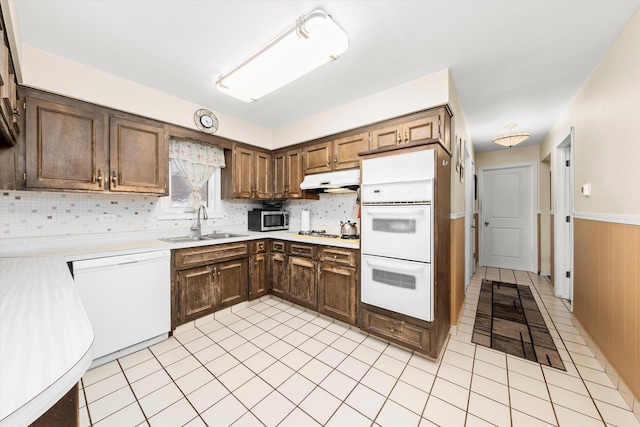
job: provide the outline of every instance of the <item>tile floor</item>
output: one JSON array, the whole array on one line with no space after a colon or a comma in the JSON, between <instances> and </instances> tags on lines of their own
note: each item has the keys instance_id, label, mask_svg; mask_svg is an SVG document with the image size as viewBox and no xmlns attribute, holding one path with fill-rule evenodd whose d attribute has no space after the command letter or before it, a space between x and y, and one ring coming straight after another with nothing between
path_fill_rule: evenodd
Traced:
<instances>
[{"instance_id":1,"label":"tile floor","mask_svg":"<svg viewBox=\"0 0 640 427\"><path fill-rule=\"evenodd\" d=\"M264 426L420 426L611 426L630 427L640 425L572 324L564 302L552 296L552 288L545 278L527 272L480 268L474 277L467 294L462 320L456 336L450 336L440 362L431 361L295 306L270 297L216 320L209 316L195 322L192 328L180 327L174 336L160 343L87 372L81 382L81 425L86 426ZM472 344L470 340L482 277L530 285L567 368L566 372L547 367Z\"/></svg>"}]
</instances>

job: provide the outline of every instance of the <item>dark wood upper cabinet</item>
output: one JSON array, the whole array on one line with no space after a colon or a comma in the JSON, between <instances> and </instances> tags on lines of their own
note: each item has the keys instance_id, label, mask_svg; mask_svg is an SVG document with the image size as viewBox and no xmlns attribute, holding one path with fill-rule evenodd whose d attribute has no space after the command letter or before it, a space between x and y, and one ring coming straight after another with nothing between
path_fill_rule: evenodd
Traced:
<instances>
[{"instance_id":1,"label":"dark wood upper cabinet","mask_svg":"<svg viewBox=\"0 0 640 427\"><path fill-rule=\"evenodd\" d=\"M164 195L168 195L168 169L169 165L168 150L168 137L162 124L149 124L117 117L112 117L110 123L110 171L109 182L111 191L149 193Z\"/></svg>"},{"instance_id":2,"label":"dark wood upper cabinet","mask_svg":"<svg viewBox=\"0 0 640 427\"><path fill-rule=\"evenodd\" d=\"M357 168L360 166L360 159L357 153L367 151L369 147L369 133L361 133L358 134L338 139L333 141L333 170L337 170Z\"/></svg>"},{"instance_id":3,"label":"dark wood upper cabinet","mask_svg":"<svg viewBox=\"0 0 640 427\"><path fill-rule=\"evenodd\" d=\"M105 160L106 146L106 131L107 114L83 105L72 106L48 101L36 98L26 98L26 188L33 188L71 190L86 190L101 191L105 189L105 175L109 173Z\"/></svg>"},{"instance_id":4,"label":"dark wood upper cabinet","mask_svg":"<svg viewBox=\"0 0 640 427\"><path fill-rule=\"evenodd\" d=\"M226 199L236 198L259 199L269 199L273 197L272 168L272 157L270 153L246 148L235 144L233 150L229 150L225 152L226 167L222 169L222 177L223 181L222 190L222 197Z\"/></svg>"},{"instance_id":5,"label":"dark wood upper cabinet","mask_svg":"<svg viewBox=\"0 0 640 427\"><path fill-rule=\"evenodd\" d=\"M332 150L331 141L327 141L322 143L309 146L303 148L304 170L304 174L311 174L324 172L328 172L332 170Z\"/></svg>"},{"instance_id":6,"label":"dark wood upper cabinet","mask_svg":"<svg viewBox=\"0 0 640 427\"><path fill-rule=\"evenodd\" d=\"M418 141L433 139L441 139L446 144L442 128L442 123L444 119L444 108L433 110L431 115L395 125L372 130L371 135L371 149L376 149L389 146L408 144Z\"/></svg>"},{"instance_id":7,"label":"dark wood upper cabinet","mask_svg":"<svg viewBox=\"0 0 640 427\"><path fill-rule=\"evenodd\" d=\"M284 152L278 152L273 155L273 180L274 184L273 193L273 198L303 198L303 193L300 187L303 178L302 149L298 148Z\"/></svg>"},{"instance_id":8,"label":"dark wood upper cabinet","mask_svg":"<svg viewBox=\"0 0 640 427\"><path fill-rule=\"evenodd\" d=\"M356 168L360 167L358 153L369 150L369 133L366 132L316 144L303 148L304 168L304 174L310 174Z\"/></svg>"},{"instance_id":9,"label":"dark wood upper cabinet","mask_svg":"<svg viewBox=\"0 0 640 427\"><path fill-rule=\"evenodd\" d=\"M22 89L26 94L25 131L19 147L17 158L17 179L25 189L41 189L83 191L103 191L168 195L168 134L163 123L125 114L111 115L110 110L84 102L28 89Z\"/></svg>"},{"instance_id":10,"label":"dark wood upper cabinet","mask_svg":"<svg viewBox=\"0 0 640 427\"><path fill-rule=\"evenodd\" d=\"M0 9L0 145L12 146L16 144L19 135L21 131L19 117L19 100L17 90L17 81L12 54L9 48L9 44L2 17L2 12Z\"/></svg>"}]
</instances>

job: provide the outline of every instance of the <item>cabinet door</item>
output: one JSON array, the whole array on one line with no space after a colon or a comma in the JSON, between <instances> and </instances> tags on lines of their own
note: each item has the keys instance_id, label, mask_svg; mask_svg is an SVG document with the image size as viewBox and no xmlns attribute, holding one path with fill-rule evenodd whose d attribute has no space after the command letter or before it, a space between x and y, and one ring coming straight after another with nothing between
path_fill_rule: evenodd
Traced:
<instances>
[{"instance_id":1,"label":"cabinet door","mask_svg":"<svg viewBox=\"0 0 640 427\"><path fill-rule=\"evenodd\" d=\"M28 97L26 101L26 156L27 188L38 188L100 191L104 189L105 173L106 133L106 115L79 104L75 107Z\"/></svg>"},{"instance_id":2,"label":"cabinet door","mask_svg":"<svg viewBox=\"0 0 640 427\"><path fill-rule=\"evenodd\" d=\"M254 193L253 189L254 158L254 151L239 147L234 148L234 169L233 173L234 189L234 197L239 198L252 198Z\"/></svg>"},{"instance_id":3,"label":"cabinet door","mask_svg":"<svg viewBox=\"0 0 640 427\"><path fill-rule=\"evenodd\" d=\"M287 271L288 270L287 255L279 252L270 253L270 261L269 272L270 276L269 283L270 288L273 294L285 299L289 299L289 283Z\"/></svg>"},{"instance_id":4,"label":"cabinet door","mask_svg":"<svg viewBox=\"0 0 640 427\"><path fill-rule=\"evenodd\" d=\"M299 304L317 310L317 290L316 267L316 261L306 258L291 256L289 258L289 294L290 300Z\"/></svg>"},{"instance_id":5,"label":"cabinet door","mask_svg":"<svg viewBox=\"0 0 640 427\"><path fill-rule=\"evenodd\" d=\"M338 139L333 141L333 169L338 170L354 168L358 168L360 165L360 159L358 155L359 152L367 151L369 148L369 133L362 133L360 134Z\"/></svg>"},{"instance_id":6,"label":"cabinet door","mask_svg":"<svg viewBox=\"0 0 640 427\"><path fill-rule=\"evenodd\" d=\"M311 174L323 172L327 172L332 170L331 159L331 141L326 142L303 148L304 168L304 174Z\"/></svg>"},{"instance_id":7,"label":"cabinet door","mask_svg":"<svg viewBox=\"0 0 640 427\"><path fill-rule=\"evenodd\" d=\"M279 199L282 198L286 198L286 153L279 153L273 155L273 180L274 184L273 193L273 198Z\"/></svg>"},{"instance_id":8,"label":"cabinet door","mask_svg":"<svg viewBox=\"0 0 640 427\"><path fill-rule=\"evenodd\" d=\"M169 166L168 151L168 140L163 125L145 123L112 116L110 123L110 191L148 193L163 195L168 195L168 170Z\"/></svg>"},{"instance_id":9,"label":"cabinet door","mask_svg":"<svg viewBox=\"0 0 640 427\"><path fill-rule=\"evenodd\" d=\"M440 137L439 132L439 116L437 115L428 117L405 123L403 125L402 142L405 144L421 140L430 139L436 139Z\"/></svg>"},{"instance_id":10,"label":"cabinet door","mask_svg":"<svg viewBox=\"0 0 640 427\"><path fill-rule=\"evenodd\" d=\"M213 280L213 270L211 266L203 266L177 271L177 282L179 291L178 324L182 324L207 314L213 310L216 304L216 298Z\"/></svg>"},{"instance_id":11,"label":"cabinet door","mask_svg":"<svg viewBox=\"0 0 640 427\"><path fill-rule=\"evenodd\" d=\"M267 294L268 290L268 255L265 253L259 253L254 255L250 259L250 267L251 269L250 280L249 301Z\"/></svg>"},{"instance_id":12,"label":"cabinet door","mask_svg":"<svg viewBox=\"0 0 640 427\"><path fill-rule=\"evenodd\" d=\"M302 153L302 149L287 151L285 160L286 168L286 176L285 180L286 190L286 196L289 198L302 198L302 190L299 188L304 176L303 170Z\"/></svg>"},{"instance_id":13,"label":"cabinet door","mask_svg":"<svg viewBox=\"0 0 640 427\"><path fill-rule=\"evenodd\" d=\"M402 135L402 126L400 125L384 128L375 130L371 132L371 144L370 149L375 149L388 146L392 146L400 144L402 141L401 133Z\"/></svg>"},{"instance_id":14,"label":"cabinet door","mask_svg":"<svg viewBox=\"0 0 640 427\"><path fill-rule=\"evenodd\" d=\"M356 269L323 262L321 263L318 287L318 311L329 316L350 324L356 325Z\"/></svg>"},{"instance_id":15,"label":"cabinet door","mask_svg":"<svg viewBox=\"0 0 640 427\"><path fill-rule=\"evenodd\" d=\"M248 288L248 258L239 259L218 263L214 266L214 274L216 274L216 280L215 284L219 297L219 304L218 308L224 308L247 300Z\"/></svg>"},{"instance_id":16,"label":"cabinet door","mask_svg":"<svg viewBox=\"0 0 640 427\"><path fill-rule=\"evenodd\" d=\"M255 169L254 177L255 181L254 188L255 192L253 197L259 199L270 199L272 194L271 186L272 188L271 169L271 158L270 154L261 152L255 152Z\"/></svg>"}]
</instances>

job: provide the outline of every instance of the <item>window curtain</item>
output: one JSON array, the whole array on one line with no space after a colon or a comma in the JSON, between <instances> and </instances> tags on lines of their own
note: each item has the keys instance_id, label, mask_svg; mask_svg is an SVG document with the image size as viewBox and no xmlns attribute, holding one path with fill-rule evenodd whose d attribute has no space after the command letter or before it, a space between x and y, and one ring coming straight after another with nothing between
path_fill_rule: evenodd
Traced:
<instances>
[{"instance_id":1,"label":"window curtain","mask_svg":"<svg viewBox=\"0 0 640 427\"><path fill-rule=\"evenodd\" d=\"M217 168L225 168L224 150L220 148L192 140L186 139L176 140L172 138L169 142L169 154L170 160L182 174L192 190L189 199L195 211L199 208L202 203L201 197L199 191L202 187L211 177Z\"/></svg>"}]
</instances>

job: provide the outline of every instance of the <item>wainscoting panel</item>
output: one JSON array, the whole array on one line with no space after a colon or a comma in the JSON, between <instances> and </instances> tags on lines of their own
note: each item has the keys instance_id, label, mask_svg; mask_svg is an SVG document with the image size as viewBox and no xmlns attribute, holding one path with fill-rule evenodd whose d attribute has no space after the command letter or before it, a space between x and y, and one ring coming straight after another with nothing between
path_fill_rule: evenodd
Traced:
<instances>
[{"instance_id":1,"label":"wainscoting panel","mask_svg":"<svg viewBox=\"0 0 640 427\"><path fill-rule=\"evenodd\" d=\"M640 226L576 218L574 224L574 314L636 397L640 397Z\"/></svg>"},{"instance_id":2,"label":"wainscoting panel","mask_svg":"<svg viewBox=\"0 0 640 427\"><path fill-rule=\"evenodd\" d=\"M465 217L451 219L450 223L451 237L451 324L456 325L464 306L465 292L465 233Z\"/></svg>"}]
</instances>

